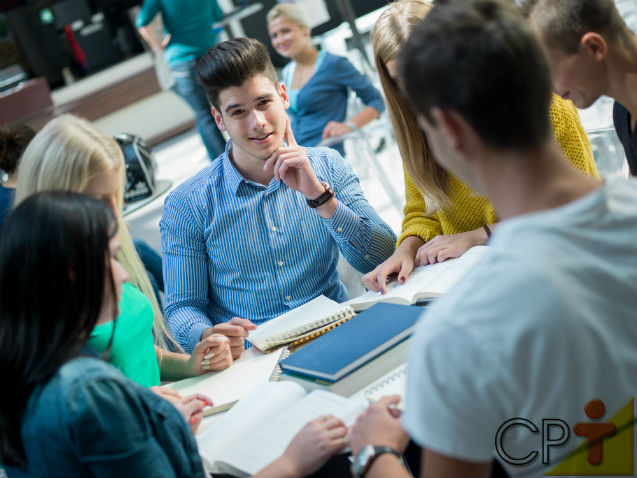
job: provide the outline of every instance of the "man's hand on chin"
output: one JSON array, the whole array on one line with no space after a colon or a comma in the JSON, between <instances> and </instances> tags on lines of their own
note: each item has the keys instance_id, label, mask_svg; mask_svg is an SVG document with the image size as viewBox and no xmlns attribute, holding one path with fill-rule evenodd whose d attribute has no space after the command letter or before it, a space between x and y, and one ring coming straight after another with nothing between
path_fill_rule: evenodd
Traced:
<instances>
[{"instance_id":1,"label":"man's hand on chin","mask_svg":"<svg viewBox=\"0 0 637 478\"><path fill-rule=\"evenodd\" d=\"M313 199L323 193L324 189L320 182L317 178L311 165L306 150L297 144L292 131L289 118L287 118L284 138L287 145L279 148L266 160L263 167L264 171L272 170L274 178L278 180L282 180L288 187L301 193L307 198Z\"/></svg>"}]
</instances>

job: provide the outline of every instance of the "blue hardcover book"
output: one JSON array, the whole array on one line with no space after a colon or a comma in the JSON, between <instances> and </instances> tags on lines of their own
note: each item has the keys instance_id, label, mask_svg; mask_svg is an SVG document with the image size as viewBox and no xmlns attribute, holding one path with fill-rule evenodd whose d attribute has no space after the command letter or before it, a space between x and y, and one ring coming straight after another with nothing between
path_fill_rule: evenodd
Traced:
<instances>
[{"instance_id":1,"label":"blue hardcover book","mask_svg":"<svg viewBox=\"0 0 637 478\"><path fill-rule=\"evenodd\" d=\"M318 338L280 363L282 370L293 373L331 382L335 382L370 361L410 335L417 321L424 311L422 307L382 303L378 303L333 330Z\"/></svg>"}]
</instances>

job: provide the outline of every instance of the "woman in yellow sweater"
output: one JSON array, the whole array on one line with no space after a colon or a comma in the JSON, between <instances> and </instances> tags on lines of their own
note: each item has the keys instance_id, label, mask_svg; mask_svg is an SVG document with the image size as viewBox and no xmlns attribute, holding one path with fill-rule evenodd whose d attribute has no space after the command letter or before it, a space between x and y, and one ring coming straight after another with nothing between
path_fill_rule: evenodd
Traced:
<instances>
[{"instance_id":1,"label":"woman in yellow sweater","mask_svg":"<svg viewBox=\"0 0 637 478\"><path fill-rule=\"evenodd\" d=\"M368 289L383 292L388 278L396 274L398 282L404 282L415 265L439 262L459 256L473 246L485 244L497 223L495 212L490 202L476 193L468 186L436 163L413 113L400 92L397 76L397 59L413 27L422 20L433 7L427 0L401 0L391 4L377 20L372 35L375 60L385 95L388 110L404 165L406 203L401 233L394 254L362 279ZM579 120L578 112L571 102L554 95L549 112L554 134L562 150L576 167L592 176L598 176L590 144Z\"/></svg>"}]
</instances>

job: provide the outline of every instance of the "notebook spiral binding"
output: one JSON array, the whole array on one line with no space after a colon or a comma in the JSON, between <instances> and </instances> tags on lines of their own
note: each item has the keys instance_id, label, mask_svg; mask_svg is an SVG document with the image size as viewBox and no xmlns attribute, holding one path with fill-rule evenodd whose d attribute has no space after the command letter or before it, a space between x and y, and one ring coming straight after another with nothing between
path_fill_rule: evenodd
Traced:
<instances>
[{"instance_id":1,"label":"notebook spiral binding","mask_svg":"<svg viewBox=\"0 0 637 478\"><path fill-rule=\"evenodd\" d=\"M297 337L300 339L292 343L296 344L296 342L302 343L299 340L307 341L331 329L326 327L332 325L335 327L352 317L355 313L348 307L337 313L306 325L269 338L265 342L265 347L273 347L288 342ZM301 336L314 330L313 334L302 337Z\"/></svg>"},{"instance_id":2,"label":"notebook spiral binding","mask_svg":"<svg viewBox=\"0 0 637 478\"><path fill-rule=\"evenodd\" d=\"M270 377L269 381L276 382L280 381L280 377L282 373L282 369L278 363L277 364L273 371L271 376ZM279 362L287 358L291 355L291 351L286 347L281 356L279 359Z\"/></svg>"},{"instance_id":3,"label":"notebook spiral binding","mask_svg":"<svg viewBox=\"0 0 637 478\"><path fill-rule=\"evenodd\" d=\"M407 373L407 364L403 364L398 368L382 377L380 379L373 383L364 390L364 394L368 401L371 403L385 395L383 392L385 388L390 387L394 382L403 378Z\"/></svg>"}]
</instances>

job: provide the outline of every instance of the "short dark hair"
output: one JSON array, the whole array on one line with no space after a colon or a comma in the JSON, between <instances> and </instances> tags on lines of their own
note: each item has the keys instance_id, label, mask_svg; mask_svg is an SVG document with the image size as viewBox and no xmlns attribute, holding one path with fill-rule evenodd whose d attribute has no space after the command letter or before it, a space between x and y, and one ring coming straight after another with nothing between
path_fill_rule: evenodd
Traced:
<instances>
[{"instance_id":1,"label":"short dark hair","mask_svg":"<svg viewBox=\"0 0 637 478\"><path fill-rule=\"evenodd\" d=\"M525 16L529 17L537 26L543 38L549 47L559 49L568 54L572 54L578 51L582 36L588 32L595 32L605 37L606 41L618 43L624 40L630 41L631 36L630 31L617 9L614 0L519 0L520 6Z\"/></svg>"},{"instance_id":2,"label":"short dark hair","mask_svg":"<svg viewBox=\"0 0 637 478\"><path fill-rule=\"evenodd\" d=\"M9 174L13 174L17 167L22 154L35 135L35 130L24 124L11 124L0 129L0 169Z\"/></svg>"},{"instance_id":3,"label":"short dark hair","mask_svg":"<svg viewBox=\"0 0 637 478\"><path fill-rule=\"evenodd\" d=\"M549 107L552 93L549 64L546 53L515 5L508 0L438 0L429 15L415 27L400 57L399 68L407 95L416 110L432 122L430 110L434 107L455 109L464 116L485 142L496 149L525 148L536 147L550 135Z\"/></svg>"},{"instance_id":4,"label":"short dark hair","mask_svg":"<svg viewBox=\"0 0 637 478\"><path fill-rule=\"evenodd\" d=\"M0 394L0 461L6 465L23 468L27 463L22 441L21 428L24 413L31 394L37 387L46 383L64 363L80 353L99 317L109 268L108 255L109 238L116 232L116 222L110 209L99 200L76 193L58 191L36 193L17 205L8 218L0 240L0 383L10 384L11 391ZM115 287L111 276L111 288L114 294Z\"/></svg>"},{"instance_id":5,"label":"short dark hair","mask_svg":"<svg viewBox=\"0 0 637 478\"><path fill-rule=\"evenodd\" d=\"M215 108L219 110L219 94L223 89L234 86L239 87L247 80L259 74L266 75L277 87L278 81L276 72L266 48L259 40L247 38L238 38L219 43L209 50L200 60L197 66L197 73L198 79L204 90L209 101Z\"/></svg>"}]
</instances>

